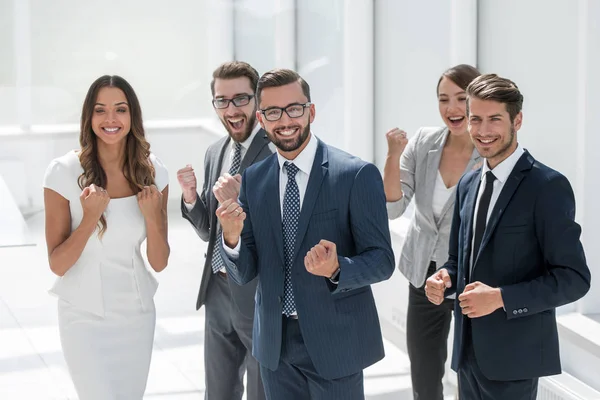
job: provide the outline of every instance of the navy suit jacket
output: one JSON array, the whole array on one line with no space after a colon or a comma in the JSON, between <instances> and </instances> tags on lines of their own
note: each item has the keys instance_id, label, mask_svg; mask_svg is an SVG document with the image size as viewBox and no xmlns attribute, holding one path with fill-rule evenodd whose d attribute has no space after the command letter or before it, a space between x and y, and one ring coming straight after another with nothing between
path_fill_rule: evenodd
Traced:
<instances>
[{"instance_id":1,"label":"navy suit jacket","mask_svg":"<svg viewBox=\"0 0 600 400\"><path fill-rule=\"evenodd\" d=\"M480 281L488 286L501 288L505 311L501 308L487 316L471 319L473 347L479 367L487 379L503 381L527 379L561 373L555 308L577 300L585 295L589 289L591 278L580 239L581 228L575 221L575 201L572 189L567 179L557 171L537 162L526 150L508 177L488 221L481 245L479 255L475 257L470 282ZM445 293L449 294L455 289L460 295L468 282L474 212L481 175L481 169L463 175L458 185L449 249L449 259L445 265L452 279L452 288ZM455 334L452 367L456 372L460 367L465 337L465 318L457 301L455 307Z\"/></svg>"},{"instance_id":2,"label":"navy suit jacket","mask_svg":"<svg viewBox=\"0 0 600 400\"><path fill-rule=\"evenodd\" d=\"M308 352L319 375L326 379L334 379L356 373L383 358L384 354L379 320L370 284L388 279L394 271L394 256L391 244L382 178L378 169L373 165L327 145L319 140L300 214L292 269L294 297L303 338ZM241 286L258 276L253 338L253 355L265 367L275 371L279 364L282 339L282 312L284 289L284 255L279 180L280 170L277 155L272 155L263 161L248 168L243 175L239 201L247 215L242 233L239 257L232 262L221 247L228 273ZM327 278L310 274L304 266L304 255L323 239L335 242L340 266L339 285L332 284Z\"/></svg>"}]
</instances>

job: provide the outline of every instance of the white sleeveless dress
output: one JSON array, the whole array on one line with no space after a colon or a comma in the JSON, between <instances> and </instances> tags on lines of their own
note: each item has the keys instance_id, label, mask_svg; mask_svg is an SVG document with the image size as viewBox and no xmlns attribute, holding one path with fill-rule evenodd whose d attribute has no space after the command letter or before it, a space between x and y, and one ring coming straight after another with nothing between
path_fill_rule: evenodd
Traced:
<instances>
[{"instance_id":1,"label":"white sleeveless dress","mask_svg":"<svg viewBox=\"0 0 600 400\"><path fill-rule=\"evenodd\" d=\"M107 228L101 240L98 236L99 229L90 237L80 258L63 276L58 278L50 292L58 297L58 317L60 336L64 356L72 379L80 400L141 400L144 394L151 360L156 318L153 297L158 285L156 280L143 261L139 247L146 238L145 222L138 205L136 195L124 198L111 199L105 212ZM70 202L72 231L79 226L83 213L79 197L81 191L76 180L82 172L77 153L73 151L52 161L46 172L44 186L58 193ZM157 188L161 191L168 185L168 171L159 159L150 155L156 172L155 180Z\"/></svg>"}]
</instances>

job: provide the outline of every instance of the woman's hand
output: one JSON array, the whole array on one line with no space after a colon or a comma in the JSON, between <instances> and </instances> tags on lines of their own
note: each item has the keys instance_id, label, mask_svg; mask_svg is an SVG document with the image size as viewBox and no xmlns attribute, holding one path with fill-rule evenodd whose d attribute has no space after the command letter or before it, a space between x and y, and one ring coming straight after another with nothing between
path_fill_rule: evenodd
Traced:
<instances>
[{"instance_id":1,"label":"woman's hand","mask_svg":"<svg viewBox=\"0 0 600 400\"><path fill-rule=\"evenodd\" d=\"M80 196L80 199L83 210L84 218L88 218L96 223L100 218L105 210L110 201L110 197L105 189L95 185L96 184L92 184L84 188Z\"/></svg>"},{"instance_id":2,"label":"woman's hand","mask_svg":"<svg viewBox=\"0 0 600 400\"><path fill-rule=\"evenodd\" d=\"M405 132L396 127L392 129L386 133L386 137L388 145L388 155L400 158L408 142L407 136Z\"/></svg>"},{"instance_id":3,"label":"woman's hand","mask_svg":"<svg viewBox=\"0 0 600 400\"><path fill-rule=\"evenodd\" d=\"M141 211L147 223L148 222L157 222L161 220L163 211L163 203L162 194L154 184L150 186L146 186L137 194L138 204Z\"/></svg>"}]
</instances>

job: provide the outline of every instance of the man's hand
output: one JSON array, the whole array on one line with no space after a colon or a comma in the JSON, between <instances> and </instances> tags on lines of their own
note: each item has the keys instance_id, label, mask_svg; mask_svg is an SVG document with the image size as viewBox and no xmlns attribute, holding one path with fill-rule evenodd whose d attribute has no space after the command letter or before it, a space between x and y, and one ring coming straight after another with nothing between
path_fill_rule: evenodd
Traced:
<instances>
[{"instance_id":1,"label":"man's hand","mask_svg":"<svg viewBox=\"0 0 600 400\"><path fill-rule=\"evenodd\" d=\"M318 244L311 248L311 250L306 253L304 260L305 266L308 272L314 275L330 278L339 267L339 264L337 256L337 252L335 243L325 240L321 240Z\"/></svg>"},{"instance_id":2,"label":"man's hand","mask_svg":"<svg viewBox=\"0 0 600 400\"><path fill-rule=\"evenodd\" d=\"M246 214L237 202L231 199L225 201L217 208L216 213L218 219L221 225L222 233L225 244L232 249L236 247L238 243L243 227L244 221L246 217Z\"/></svg>"},{"instance_id":3,"label":"man's hand","mask_svg":"<svg viewBox=\"0 0 600 400\"><path fill-rule=\"evenodd\" d=\"M462 310L462 313L470 318L476 318L488 315L500 308L504 307L502 296L499 288L493 288L478 281L468 284L465 288L463 293L458 296L459 303Z\"/></svg>"},{"instance_id":4,"label":"man's hand","mask_svg":"<svg viewBox=\"0 0 600 400\"><path fill-rule=\"evenodd\" d=\"M425 287L425 291L426 295L430 302L434 304L439 305L444 301L444 293L446 289L452 287L451 279L446 269L442 268L436 272L427 279Z\"/></svg>"},{"instance_id":5,"label":"man's hand","mask_svg":"<svg viewBox=\"0 0 600 400\"><path fill-rule=\"evenodd\" d=\"M237 174L234 176L232 176L226 173L218 179L215 183L213 187L213 192L218 202L222 203L227 200L231 199L233 200L237 200L239 194L241 183L241 175Z\"/></svg>"},{"instance_id":6,"label":"man's hand","mask_svg":"<svg viewBox=\"0 0 600 400\"><path fill-rule=\"evenodd\" d=\"M195 174L192 166L188 164L177 172L177 178L179 183L182 190L183 196L184 201L189 204L193 204L196 200L197 196L197 182Z\"/></svg>"}]
</instances>

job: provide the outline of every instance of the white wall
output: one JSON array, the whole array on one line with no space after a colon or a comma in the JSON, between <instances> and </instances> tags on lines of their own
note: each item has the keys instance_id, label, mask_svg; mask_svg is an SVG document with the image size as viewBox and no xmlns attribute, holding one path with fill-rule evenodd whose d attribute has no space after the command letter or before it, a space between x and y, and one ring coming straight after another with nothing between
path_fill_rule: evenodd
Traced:
<instances>
[{"instance_id":1,"label":"white wall","mask_svg":"<svg viewBox=\"0 0 600 400\"><path fill-rule=\"evenodd\" d=\"M344 97L345 93L343 85L344 76L343 53L344 44L343 39L343 2L332 0L302 0L296 2L297 12L297 71L310 84L312 101L316 107L316 117L312 127L314 133L326 142L334 146L343 148L344 140Z\"/></svg>"},{"instance_id":2,"label":"white wall","mask_svg":"<svg viewBox=\"0 0 600 400\"><path fill-rule=\"evenodd\" d=\"M0 0L0 58L3 60L0 63L0 125L10 125L17 124L16 99L16 93L15 89L16 81L15 62L14 57L15 53L14 46L14 13L13 0Z\"/></svg>"},{"instance_id":3,"label":"white wall","mask_svg":"<svg viewBox=\"0 0 600 400\"><path fill-rule=\"evenodd\" d=\"M420 126L439 126L442 122L438 113L436 93L437 80L442 72L449 67L451 54L448 40L451 30L451 2L445 1L436 3L437 7L432 7L430 2L417 2L410 0L377 0L375 5L375 152L378 165L383 166L387 149L385 134L389 129L398 126L412 136Z\"/></svg>"},{"instance_id":4,"label":"white wall","mask_svg":"<svg viewBox=\"0 0 600 400\"><path fill-rule=\"evenodd\" d=\"M236 2L234 13L235 27L235 39L234 50L236 59L250 63L258 72L261 75L274 67L276 63L275 48L277 40L276 33L276 24L278 11L276 7L276 0L244 0Z\"/></svg>"},{"instance_id":5,"label":"white wall","mask_svg":"<svg viewBox=\"0 0 600 400\"><path fill-rule=\"evenodd\" d=\"M174 4L160 1L145 1L142 8L138 2L109 0L102 3L62 0L49 2L44 0L29 0L31 31L31 71L33 124L73 123L78 121L84 96L91 83L102 74L119 74L130 82L140 98L145 119L172 119L205 116L213 111L203 103L209 88L211 66L206 64L207 36L216 34L206 31L209 14L204 1L186 0Z\"/></svg>"}]
</instances>

